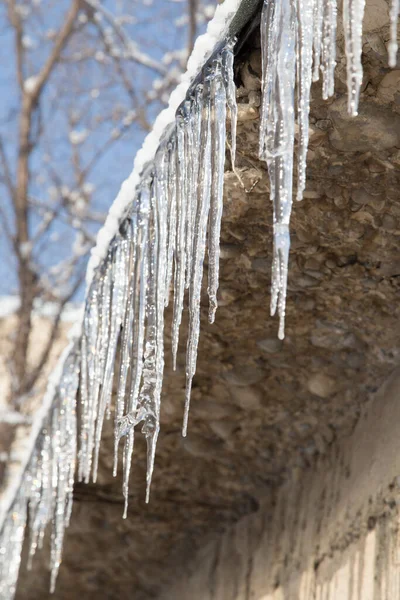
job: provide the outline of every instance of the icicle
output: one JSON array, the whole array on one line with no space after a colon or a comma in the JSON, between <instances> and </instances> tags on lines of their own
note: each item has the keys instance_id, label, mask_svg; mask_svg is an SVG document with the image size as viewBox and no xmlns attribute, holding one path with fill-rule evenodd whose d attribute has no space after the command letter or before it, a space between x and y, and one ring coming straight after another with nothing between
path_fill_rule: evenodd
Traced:
<instances>
[{"instance_id":1,"label":"icicle","mask_svg":"<svg viewBox=\"0 0 400 600\"><path fill-rule=\"evenodd\" d=\"M111 245L104 266L104 273L102 277L102 283L99 306L100 306L100 316L97 343L97 357L95 377L96 382L97 406L93 467L93 482L96 482L97 476L100 446L104 418L106 411L106 399L105 395L100 393L102 384L110 333L111 299L111 292L112 270L114 251L114 245Z\"/></svg>"},{"instance_id":2,"label":"icicle","mask_svg":"<svg viewBox=\"0 0 400 600\"><path fill-rule=\"evenodd\" d=\"M361 59L362 49L362 26L364 14L365 0L343 0L343 23L345 39L345 45L347 61L347 77L348 99L348 112L353 116L357 115L360 91L363 75Z\"/></svg>"},{"instance_id":3,"label":"icicle","mask_svg":"<svg viewBox=\"0 0 400 600\"><path fill-rule=\"evenodd\" d=\"M201 117L202 113L201 109L202 103L203 86L201 83L196 86L194 97L191 104L186 108L189 112L187 135L187 159L190 166L188 193L187 196L188 200L187 219L187 249L186 272L186 288L190 288L190 282L192 273L193 249L193 236L197 205L198 182L199 174L199 155L201 128Z\"/></svg>"},{"instance_id":4,"label":"icicle","mask_svg":"<svg viewBox=\"0 0 400 600\"><path fill-rule=\"evenodd\" d=\"M131 230L126 221L123 225L123 233L115 239L114 247L114 261L111 268L112 290L110 312L110 330L102 386L102 392L101 403L103 403L108 413L110 409L114 371L114 367L120 330L125 310L127 291L127 281L128 277L127 268L128 254L131 241L130 236Z\"/></svg>"},{"instance_id":5,"label":"icicle","mask_svg":"<svg viewBox=\"0 0 400 600\"><path fill-rule=\"evenodd\" d=\"M262 88L263 92L262 115L260 133L260 157L267 161L270 183L270 192L274 212L273 233L274 238L273 247L271 298L271 314L274 315L277 308L280 320L278 337L282 340L284 336L284 327L288 264L290 241L289 226L292 202L293 153L294 143L294 95L296 64L295 42L296 38L296 14L291 0L284 0L278 3L265 2L263 7L261 32L263 52L262 56L263 72Z\"/></svg>"},{"instance_id":6,"label":"icicle","mask_svg":"<svg viewBox=\"0 0 400 600\"><path fill-rule=\"evenodd\" d=\"M159 337L158 332L158 313L159 307L157 295L158 275L158 261L159 255L158 250L159 237L158 228L157 207L155 193L155 184L151 188L151 215L149 225L149 235L148 276L146 310L146 328L143 373L143 379L138 402L138 407L144 422L141 432L146 436L147 450L146 501L148 502L154 462L155 450L159 429L159 398L157 398L158 380L157 366Z\"/></svg>"},{"instance_id":7,"label":"icicle","mask_svg":"<svg viewBox=\"0 0 400 600\"><path fill-rule=\"evenodd\" d=\"M30 518L30 548L29 553L28 568L31 568L33 558L37 549L42 547L45 530L46 526L50 519L52 504L51 471L51 439L46 426L42 431L37 450L32 459L30 471L30 477L32 481L31 494L31 498L29 514ZM39 478L35 478L35 473L40 473Z\"/></svg>"},{"instance_id":8,"label":"icicle","mask_svg":"<svg viewBox=\"0 0 400 600\"><path fill-rule=\"evenodd\" d=\"M208 217L210 205L211 181L211 129L210 106L211 82L213 78L213 73L207 73L204 82L202 110L202 120L201 133L199 178L197 211L194 229L193 262L193 268L190 287L189 310L189 329L186 362L186 379L185 408L182 435L186 437L192 382L196 367L196 360L199 336L200 322L200 302L207 229Z\"/></svg>"},{"instance_id":9,"label":"icicle","mask_svg":"<svg viewBox=\"0 0 400 600\"><path fill-rule=\"evenodd\" d=\"M187 199L185 192L186 163L185 150L185 136L183 119L181 115L177 115L176 124L176 133L177 137L176 152L176 189L177 211L176 246L174 284L174 305L172 331L172 343L173 369L176 370L176 363L179 339L179 333L182 316L185 284L186 256L186 246L185 235L186 221Z\"/></svg>"},{"instance_id":10,"label":"icicle","mask_svg":"<svg viewBox=\"0 0 400 600\"><path fill-rule=\"evenodd\" d=\"M184 102L183 111L183 117L185 141L185 196L187 204L186 213L185 240L186 263L185 288L188 289L190 284L191 269L192 263L193 237L194 216L195 212L193 206L193 200L195 196L195 192L197 185L197 181L194 177L194 155L198 153L198 149L195 145L194 134L191 111L194 104L188 100Z\"/></svg>"},{"instance_id":11,"label":"icicle","mask_svg":"<svg viewBox=\"0 0 400 600\"><path fill-rule=\"evenodd\" d=\"M397 53L398 49L397 34L397 24L400 11L400 0L392 0L390 12L390 28L391 38L388 47L389 65L391 68L395 68L397 64Z\"/></svg>"},{"instance_id":12,"label":"icicle","mask_svg":"<svg viewBox=\"0 0 400 600\"><path fill-rule=\"evenodd\" d=\"M137 253L138 239L138 209L137 200L135 200L133 209L128 222L130 243L127 258L127 295L125 305L125 315L123 321L123 327L121 339L121 356L119 377L117 393L114 433L114 458L113 473L115 477L117 473L118 453L119 440L122 434L121 432L122 420L125 409L125 397L127 389L127 381L131 358L132 336L134 312L134 299L136 291L137 278L135 278L135 269Z\"/></svg>"},{"instance_id":13,"label":"icicle","mask_svg":"<svg viewBox=\"0 0 400 600\"><path fill-rule=\"evenodd\" d=\"M176 215L177 211L176 200L176 160L175 156L176 148L176 137L173 135L168 143L168 211L169 215L168 224L167 249L166 280L166 291L165 306L168 306L169 302L169 297L172 279L174 260L176 249Z\"/></svg>"},{"instance_id":14,"label":"icicle","mask_svg":"<svg viewBox=\"0 0 400 600\"><path fill-rule=\"evenodd\" d=\"M67 362L58 392L59 396L59 407L53 414L52 432L57 441L52 443L53 477L53 495L55 501L52 533L51 554L51 583L50 590L54 593L56 580L61 562L62 553L65 530L69 523L72 509L72 500L77 446L76 395L79 379L78 354L74 353Z\"/></svg>"},{"instance_id":15,"label":"icicle","mask_svg":"<svg viewBox=\"0 0 400 600\"><path fill-rule=\"evenodd\" d=\"M165 280L164 276L167 258L167 212L168 200L167 185L168 181L167 176L167 154L165 149L161 148L156 157L156 193L154 209L156 217L155 222L155 227L158 238L157 254L154 259L157 265L156 294L157 317L156 324L157 328L156 335L157 350L156 355L156 381L153 400L153 404L151 408L154 419L146 419L142 431L146 437L148 450L146 484L146 502L149 502L150 487L154 465L156 444L160 425L161 394L164 371L164 312L165 300L168 290L165 285Z\"/></svg>"},{"instance_id":16,"label":"icicle","mask_svg":"<svg viewBox=\"0 0 400 600\"><path fill-rule=\"evenodd\" d=\"M298 100L298 122L299 128L298 151L298 169L297 200L302 200L304 191L306 186L306 161L309 137L309 123L310 93L312 77L313 35L313 16L314 0L297 0L297 18L298 22L297 47L297 72L298 88L297 92Z\"/></svg>"},{"instance_id":17,"label":"icicle","mask_svg":"<svg viewBox=\"0 0 400 600\"><path fill-rule=\"evenodd\" d=\"M139 194L139 204L137 241L135 255L135 262L133 266L132 283L133 294L132 299L133 321L132 343L130 363L131 375L129 398L127 406L127 415L119 421L119 436L126 435L123 458L123 493L125 501L124 519L127 515L129 491L129 479L134 442L134 425L141 420L141 415L137 414L137 406L143 367L143 352L148 278L149 228L150 202L150 182L145 180Z\"/></svg>"},{"instance_id":18,"label":"icicle","mask_svg":"<svg viewBox=\"0 0 400 600\"><path fill-rule=\"evenodd\" d=\"M321 69L323 74L322 87L322 96L325 100L334 94L334 73L336 65L336 39L337 17L337 0L323 0L324 5L323 20L321 58Z\"/></svg>"},{"instance_id":19,"label":"icicle","mask_svg":"<svg viewBox=\"0 0 400 600\"><path fill-rule=\"evenodd\" d=\"M81 483L85 476L88 457L88 453L89 431L90 427L88 405L89 407L88 396L88 343L85 329L86 317L86 306L82 331L81 346L81 368L80 391L81 406L80 441L80 445L78 457L78 479ZM88 297L90 299L90 293Z\"/></svg>"},{"instance_id":20,"label":"icicle","mask_svg":"<svg viewBox=\"0 0 400 600\"><path fill-rule=\"evenodd\" d=\"M99 271L94 278L91 285L86 303L83 325L81 352L83 357L83 369L81 373L81 394L82 416L81 444L80 457L80 466L79 470L85 482L89 482L92 463L95 427L95 422L97 413L98 391L99 384L96 378L98 356L97 349L98 345L99 313L99 298L100 278Z\"/></svg>"},{"instance_id":21,"label":"icicle","mask_svg":"<svg viewBox=\"0 0 400 600\"><path fill-rule=\"evenodd\" d=\"M129 277L129 263L132 244L132 230L130 221L126 220L122 227L121 238L117 243L111 312L112 316L110 339L103 385L104 392L107 396L105 401L108 406L111 399L117 349L118 341L120 338L120 329L123 323L128 299ZM117 434L118 426L118 420L122 417L124 409L124 395L118 387L115 411L114 442L114 455L113 474L115 477L117 473L118 453L118 444L119 438ZM122 389L125 391L126 384ZM123 334L127 333L125 329Z\"/></svg>"},{"instance_id":22,"label":"icicle","mask_svg":"<svg viewBox=\"0 0 400 600\"><path fill-rule=\"evenodd\" d=\"M214 78L211 87L211 138L212 142L211 157L212 180L211 185L210 212L208 251L208 268L209 321L210 323L214 323L217 306L217 292L219 284L220 231L223 206L223 192L226 134L226 95L221 75L221 64L219 59L213 64L214 72Z\"/></svg>"},{"instance_id":23,"label":"icicle","mask_svg":"<svg viewBox=\"0 0 400 600\"><path fill-rule=\"evenodd\" d=\"M319 75L321 56L321 43L322 39L323 19L323 12L324 8L325 0L314 0L313 19L313 43L314 51L313 76L312 78L314 82L319 81Z\"/></svg>"},{"instance_id":24,"label":"icicle","mask_svg":"<svg viewBox=\"0 0 400 600\"><path fill-rule=\"evenodd\" d=\"M222 74L225 86L228 108L229 106L230 118L230 147L232 170L235 171L236 143L237 117L236 89L234 81L234 71L233 67L234 63L234 58L233 49L236 43L236 37L235 37L228 41L222 52Z\"/></svg>"}]
</instances>

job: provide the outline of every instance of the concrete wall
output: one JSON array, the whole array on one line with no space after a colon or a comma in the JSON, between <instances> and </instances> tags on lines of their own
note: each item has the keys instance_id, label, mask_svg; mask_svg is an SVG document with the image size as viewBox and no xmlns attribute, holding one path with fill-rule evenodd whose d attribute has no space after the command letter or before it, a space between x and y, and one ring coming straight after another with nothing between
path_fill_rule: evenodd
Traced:
<instances>
[{"instance_id":1,"label":"concrete wall","mask_svg":"<svg viewBox=\"0 0 400 600\"><path fill-rule=\"evenodd\" d=\"M162 600L392 600L400 598L400 486L400 374L396 373L368 406L351 436L339 444L332 446L327 454L313 470L295 473L274 499L266 499L257 512L243 519L219 538L205 546L182 576L177 573L175 587L165 591Z\"/></svg>"}]
</instances>

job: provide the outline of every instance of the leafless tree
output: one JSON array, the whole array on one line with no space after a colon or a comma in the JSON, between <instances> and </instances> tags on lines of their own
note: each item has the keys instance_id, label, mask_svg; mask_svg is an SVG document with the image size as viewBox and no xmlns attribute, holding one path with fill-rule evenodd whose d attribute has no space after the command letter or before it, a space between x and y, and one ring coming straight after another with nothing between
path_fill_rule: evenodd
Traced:
<instances>
[{"instance_id":1,"label":"leafless tree","mask_svg":"<svg viewBox=\"0 0 400 600\"><path fill-rule=\"evenodd\" d=\"M104 218L107 194L128 172L113 173L120 154L132 156L153 118L175 85L193 45L199 24L211 16L210 6L199 8L200 0L158 0L151 6L150 0L118 0L99 2L95 0L2 0L0 11L0 32L3 39L2 66L6 79L7 100L0 101L6 115L0 122L0 223L4 254L12 256L20 301L10 363L13 406L19 409L25 397L34 390L59 332L61 316L66 303L74 297L83 280L87 255L94 242L94 234ZM32 341L32 316L35 305L41 301L52 301L56 310L50 333L34 364L29 364L28 357ZM183 38L179 48L176 39L168 46L160 32L169 31L171 39L178 34ZM151 31L155 39L149 41Z\"/></svg>"}]
</instances>

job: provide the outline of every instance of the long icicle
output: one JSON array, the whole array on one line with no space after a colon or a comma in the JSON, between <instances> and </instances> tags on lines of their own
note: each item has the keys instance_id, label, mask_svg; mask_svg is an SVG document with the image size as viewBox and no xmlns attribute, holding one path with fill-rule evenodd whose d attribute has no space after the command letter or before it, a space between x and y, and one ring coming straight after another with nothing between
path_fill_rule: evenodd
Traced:
<instances>
[{"instance_id":1,"label":"long icicle","mask_svg":"<svg viewBox=\"0 0 400 600\"><path fill-rule=\"evenodd\" d=\"M139 199L138 231L136 257L133 275L133 288L134 292L133 299L133 334L130 365L131 365L131 379L127 414L119 422L119 437L126 436L123 457L123 493L125 502L123 518L127 517L129 493L129 480L134 442L134 427L143 417L137 413L139 393L143 369L143 347L144 341L148 275L149 269L149 250L148 246L149 234L150 199L150 183L146 177L140 190Z\"/></svg>"},{"instance_id":2,"label":"long icicle","mask_svg":"<svg viewBox=\"0 0 400 600\"><path fill-rule=\"evenodd\" d=\"M135 267L138 248L138 201L136 198L128 221L128 225L130 232L129 236L130 242L127 259L127 293L121 340L121 355L114 424L114 454L113 475L116 476L118 463L118 449L120 437L120 424L124 414L126 406L125 398L127 393L128 381L128 375L131 364L131 355L133 328L134 312L134 300L137 282L135 276Z\"/></svg>"},{"instance_id":3,"label":"long icicle","mask_svg":"<svg viewBox=\"0 0 400 600\"><path fill-rule=\"evenodd\" d=\"M314 0L297 0L298 29L297 38L297 84L298 112L297 116L299 129L298 146L298 167L297 190L297 201L302 200L304 191L306 186L306 162L309 138L309 125L310 93L312 78L313 42L313 22Z\"/></svg>"},{"instance_id":4,"label":"long icicle","mask_svg":"<svg viewBox=\"0 0 400 600\"><path fill-rule=\"evenodd\" d=\"M172 343L173 369L176 370L177 355L179 340L179 333L182 317L185 283L186 259L186 246L185 237L186 221L187 199L185 192L186 163L185 150L185 139L184 124L182 116L178 113L176 123L176 136L177 136L175 157L176 159L176 197L177 213L176 246L174 284L174 303L172 333Z\"/></svg>"},{"instance_id":5,"label":"long icicle","mask_svg":"<svg viewBox=\"0 0 400 600\"><path fill-rule=\"evenodd\" d=\"M273 204L273 248L271 298L271 316L278 310L279 318L279 338L284 339L285 310L290 240L289 227L292 203L294 132L294 95L296 64L296 13L291 0L283 0L273 4L268 1L264 3L261 32L262 39L263 89L262 122L260 133L260 157L266 160L270 179L270 193Z\"/></svg>"},{"instance_id":6,"label":"long icicle","mask_svg":"<svg viewBox=\"0 0 400 600\"><path fill-rule=\"evenodd\" d=\"M131 310L132 298L130 282L131 255L133 246L133 234L132 221L127 218L122 227L120 246L120 252L116 255L115 271L118 279L114 283L112 302L113 319L112 324L112 337L107 359L107 375L105 375L105 383L108 387L107 393L111 397L112 391L113 374L117 350L118 340L121 339L122 350L118 384L116 395L114 426L114 447L113 476L117 475L119 437L118 424L123 415L125 406L125 396L127 372L129 365L129 333L131 329ZM123 332L120 338L120 329L123 324Z\"/></svg>"},{"instance_id":7,"label":"long icicle","mask_svg":"<svg viewBox=\"0 0 400 600\"><path fill-rule=\"evenodd\" d=\"M199 336L200 322L200 302L207 229L209 209L210 205L211 181L211 84L214 73L210 72L205 76L202 100L202 117L201 132L199 178L197 211L194 229L193 252L193 268L190 286L189 305L189 328L186 359L186 383L184 416L182 434L186 437L192 382L196 367L196 360Z\"/></svg>"},{"instance_id":8,"label":"long icicle","mask_svg":"<svg viewBox=\"0 0 400 600\"><path fill-rule=\"evenodd\" d=\"M216 310L218 306L217 295L219 284L220 231L223 208L223 193L226 131L226 93L221 74L221 65L219 61L215 63L211 94L212 100L211 142L212 146L211 151L212 171L208 249L208 284L209 306L209 322L214 323Z\"/></svg>"},{"instance_id":9,"label":"long icicle","mask_svg":"<svg viewBox=\"0 0 400 600\"><path fill-rule=\"evenodd\" d=\"M176 217L177 213L176 196L176 161L175 157L176 147L176 136L172 135L170 140L167 142L168 154L168 183L167 187L168 197L168 218L166 270L166 289L165 306L168 306L173 273L174 261L176 250Z\"/></svg>"},{"instance_id":10,"label":"long icicle","mask_svg":"<svg viewBox=\"0 0 400 600\"><path fill-rule=\"evenodd\" d=\"M97 363L96 376L95 374L98 399L97 404L93 468L92 476L93 482L97 481L100 446L103 424L106 411L106 397L102 392L103 377L105 366L110 333L111 308L112 274L115 246L111 244L104 266L104 272L102 278L102 286L100 308L100 319L98 335L97 354L98 358Z\"/></svg>"},{"instance_id":11,"label":"long icicle","mask_svg":"<svg viewBox=\"0 0 400 600\"><path fill-rule=\"evenodd\" d=\"M323 0L324 6L322 25L321 67L322 73L322 96L325 100L334 94L334 73L336 65L336 40L337 18L337 0Z\"/></svg>"},{"instance_id":12,"label":"long icicle","mask_svg":"<svg viewBox=\"0 0 400 600\"><path fill-rule=\"evenodd\" d=\"M188 228L187 233L187 250L186 273L186 282L185 287L189 289L193 266L193 242L195 221L197 209L198 186L199 176L199 154L201 131L202 103L203 86L201 83L197 85L190 107L187 104L186 109L189 113L186 132L186 146L187 157L190 167L188 180L189 184L187 198L188 202L187 217Z\"/></svg>"},{"instance_id":13,"label":"long icicle","mask_svg":"<svg viewBox=\"0 0 400 600\"><path fill-rule=\"evenodd\" d=\"M234 56L233 49L236 43L236 37L234 37L228 41L222 51L222 74L226 92L226 97L230 115L230 147L232 170L235 171L236 147L237 117L236 89L234 81Z\"/></svg>"},{"instance_id":14,"label":"long icicle","mask_svg":"<svg viewBox=\"0 0 400 600\"><path fill-rule=\"evenodd\" d=\"M154 463L155 451L159 428L159 404L157 396L158 383L157 378L158 356L158 344L159 340L157 335L158 325L158 311L159 307L157 294L159 248L159 225L157 217L157 201L155 193L156 184L153 180L150 194L151 210L149 224L149 241L148 272L146 312L146 333L144 349L143 379L139 397L137 410L138 416L144 421L141 432L145 435L147 446L146 498L147 503L149 499L150 487Z\"/></svg>"}]
</instances>

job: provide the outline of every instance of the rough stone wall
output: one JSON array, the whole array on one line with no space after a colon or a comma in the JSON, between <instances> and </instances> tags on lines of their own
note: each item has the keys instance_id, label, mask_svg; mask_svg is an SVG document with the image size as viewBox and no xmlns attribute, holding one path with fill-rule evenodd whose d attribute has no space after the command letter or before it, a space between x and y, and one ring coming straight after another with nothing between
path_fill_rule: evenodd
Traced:
<instances>
[{"instance_id":1,"label":"rough stone wall","mask_svg":"<svg viewBox=\"0 0 400 600\"><path fill-rule=\"evenodd\" d=\"M160 600L393 600L400 596L400 446L398 430L400 419L400 371L377 395L365 411L351 437L339 444L334 445L313 471L299 472L280 489L276 496L265 501L257 512L243 519L201 550L185 573L177 576L177 584L160 596Z\"/></svg>"}]
</instances>

